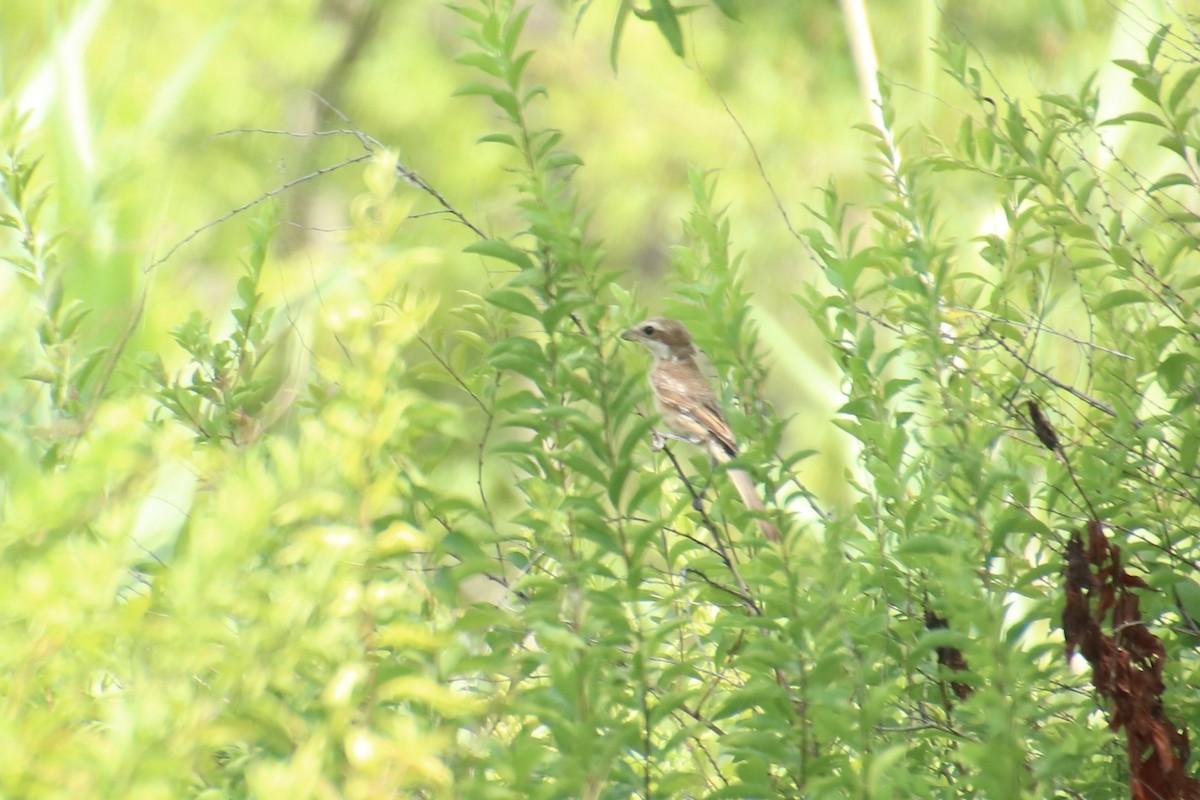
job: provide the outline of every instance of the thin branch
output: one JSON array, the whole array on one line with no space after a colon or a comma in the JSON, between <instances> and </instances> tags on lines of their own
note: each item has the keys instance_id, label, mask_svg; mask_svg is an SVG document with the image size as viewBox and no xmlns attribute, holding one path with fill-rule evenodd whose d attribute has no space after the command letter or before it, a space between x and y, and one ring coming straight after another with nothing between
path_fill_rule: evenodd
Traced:
<instances>
[{"instance_id":1,"label":"thin branch","mask_svg":"<svg viewBox=\"0 0 1200 800\"><path fill-rule=\"evenodd\" d=\"M309 131L295 131L279 129L247 128L232 128L212 134L209 138L214 139L232 135L245 134L253 134L270 135L297 138L307 138L351 135L362 143L365 151L372 152L373 148L369 146L363 137L362 132L354 129L340 129Z\"/></svg>"},{"instance_id":2,"label":"thin branch","mask_svg":"<svg viewBox=\"0 0 1200 800\"><path fill-rule=\"evenodd\" d=\"M731 588L709 578L703 571L696 568L685 568L680 577L685 579L691 575L695 575L699 577L702 582L712 588L730 595L744 604L755 616L760 615L752 597L741 593Z\"/></svg>"},{"instance_id":3,"label":"thin branch","mask_svg":"<svg viewBox=\"0 0 1200 800\"><path fill-rule=\"evenodd\" d=\"M780 196L777 191L761 158L755 143L724 97L716 88L709 79L706 73L698 68L699 73L724 110L726 114L738 130L743 140L746 144L752 156L759 174L768 190L785 225L792 236L807 248L809 244L801 235L794 226Z\"/></svg>"},{"instance_id":4,"label":"thin branch","mask_svg":"<svg viewBox=\"0 0 1200 800\"><path fill-rule=\"evenodd\" d=\"M397 172L407 181L433 197L444 209L452 215L462 224L473 232L481 239L486 240L492 238L468 219L463 213L459 211L439 192L414 172L404 167L398 160L395 165Z\"/></svg>"},{"instance_id":5,"label":"thin branch","mask_svg":"<svg viewBox=\"0 0 1200 800\"><path fill-rule=\"evenodd\" d=\"M992 322L997 322L1010 325L1028 330L1044 331L1049 334L1066 340L1078 345L1110 354L1126 360L1133 360L1134 357L1123 352L1087 341L1040 324L1036 326L1009 318L995 315L985 311L947 304L944 308L951 311L983 317Z\"/></svg>"},{"instance_id":6,"label":"thin branch","mask_svg":"<svg viewBox=\"0 0 1200 800\"><path fill-rule=\"evenodd\" d=\"M748 599L753 613L757 616L761 616L761 611L753 600L753 596L742 577L731 555L727 549L714 521L710 517L703 501L703 497L695 489L687 477L676 457L669 447L664 444L661 449L668 457L692 498L693 508L700 514L704 525L713 535L722 560L736 581L743 596Z\"/></svg>"},{"instance_id":7,"label":"thin branch","mask_svg":"<svg viewBox=\"0 0 1200 800\"><path fill-rule=\"evenodd\" d=\"M337 164L314 171L290 181L253 199L202 225L174 244L165 254L144 268L144 273L148 273L171 258L178 250L205 231L222 223L298 185L373 157L373 153L368 152L345 160Z\"/></svg>"},{"instance_id":8,"label":"thin branch","mask_svg":"<svg viewBox=\"0 0 1200 800\"><path fill-rule=\"evenodd\" d=\"M442 367L446 372L462 390L468 394L471 398L484 412L490 416L491 412L477 394L469 387L465 381L457 372L431 345L423 336L417 336L417 340L424 346L429 353Z\"/></svg>"},{"instance_id":9,"label":"thin branch","mask_svg":"<svg viewBox=\"0 0 1200 800\"><path fill-rule=\"evenodd\" d=\"M1025 368L1047 381L1057 388L1067 392L1096 409L1113 417L1117 416L1116 410L1111 406L1093 398L1069 385L1062 382L1036 367L1028 360L1016 352L1005 343L1002 338L997 336L992 338L1014 358L1018 360Z\"/></svg>"},{"instance_id":10,"label":"thin branch","mask_svg":"<svg viewBox=\"0 0 1200 800\"><path fill-rule=\"evenodd\" d=\"M725 732L719 726L703 715L697 710L689 707L685 704L679 704L678 709L704 726L719 736L724 736Z\"/></svg>"}]
</instances>

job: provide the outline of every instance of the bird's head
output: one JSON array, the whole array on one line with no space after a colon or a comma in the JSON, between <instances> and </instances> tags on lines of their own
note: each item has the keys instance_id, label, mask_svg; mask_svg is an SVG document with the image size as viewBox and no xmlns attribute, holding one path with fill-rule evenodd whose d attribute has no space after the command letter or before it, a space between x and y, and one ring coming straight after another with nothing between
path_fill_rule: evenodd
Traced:
<instances>
[{"instance_id":1,"label":"bird's head","mask_svg":"<svg viewBox=\"0 0 1200 800\"><path fill-rule=\"evenodd\" d=\"M640 342L648 348L657 359L673 359L678 360L694 356L695 351L690 334L683 324L677 321L660 317L653 317L643 321L625 331L622 335L622 339Z\"/></svg>"}]
</instances>

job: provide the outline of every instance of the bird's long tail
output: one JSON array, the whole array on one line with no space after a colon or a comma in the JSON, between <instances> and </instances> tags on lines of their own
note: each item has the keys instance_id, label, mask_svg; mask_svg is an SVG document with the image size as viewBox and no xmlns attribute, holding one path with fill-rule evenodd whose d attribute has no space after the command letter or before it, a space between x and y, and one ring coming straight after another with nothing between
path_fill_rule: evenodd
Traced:
<instances>
[{"instance_id":1,"label":"bird's long tail","mask_svg":"<svg viewBox=\"0 0 1200 800\"><path fill-rule=\"evenodd\" d=\"M727 473L746 506L754 512L765 512L765 506L750 475L742 469L729 469ZM781 542L781 536L777 528L759 516L756 520L765 537L769 540L776 543Z\"/></svg>"}]
</instances>

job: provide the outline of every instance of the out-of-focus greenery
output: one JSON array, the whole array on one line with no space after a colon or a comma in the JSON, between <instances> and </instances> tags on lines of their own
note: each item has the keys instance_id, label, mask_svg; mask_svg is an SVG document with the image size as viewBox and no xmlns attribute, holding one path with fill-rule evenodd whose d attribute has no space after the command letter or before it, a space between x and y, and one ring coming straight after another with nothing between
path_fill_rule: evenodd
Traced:
<instances>
[{"instance_id":1,"label":"out-of-focus greenery","mask_svg":"<svg viewBox=\"0 0 1200 800\"><path fill-rule=\"evenodd\" d=\"M1186 8L1103 2L878 3L869 10L889 136L857 126L870 117L842 6L718 0L684 12L664 0L563 3L209 2L8 3L0 27L0 400L8 423L0 428L0 795L16 797L943 797L1128 796L1133 763L1085 664L1062 652L1063 550L1071 532L1097 518L1150 586L1141 610L1162 645L1166 719L1197 731L1196 459L1196 151L1195 40ZM683 318L712 360L729 418L786 534L781 547L765 544L720 472L686 444L652 452L643 358L616 335L651 310ZM1064 442L1060 454L1042 450L1026 409L1034 398Z\"/></svg>"}]
</instances>

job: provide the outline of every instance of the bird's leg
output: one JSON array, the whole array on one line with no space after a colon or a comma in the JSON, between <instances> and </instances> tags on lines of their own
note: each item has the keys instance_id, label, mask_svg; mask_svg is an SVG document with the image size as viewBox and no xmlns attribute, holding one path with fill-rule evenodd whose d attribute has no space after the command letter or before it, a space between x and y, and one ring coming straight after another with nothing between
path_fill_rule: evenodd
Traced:
<instances>
[{"instance_id":1,"label":"bird's leg","mask_svg":"<svg viewBox=\"0 0 1200 800\"><path fill-rule=\"evenodd\" d=\"M693 444L700 444L701 440L694 437L690 437L670 432L661 432L657 430L652 430L652 448L657 451L661 450L665 447L667 440L681 441Z\"/></svg>"},{"instance_id":2,"label":"bird's leg","mask_svg":"<svg viewBox=\"0 0 1200 800\"><path fill-rule=\"evenodd\" d=\"M652 446L655 451L662 451L665 447L668 439L696 444L703 443L698 437L690 437L670 432L652 429ZM689 482L689 487L693 498L692 507L698 512L703 512L703 505L704 489L692 487ZM668 450L668 455L675 461L674 457ZM680 476L687 482L681 471ZM679 464L676 462L677 470Z\"/></svg>"}]
</instances>

